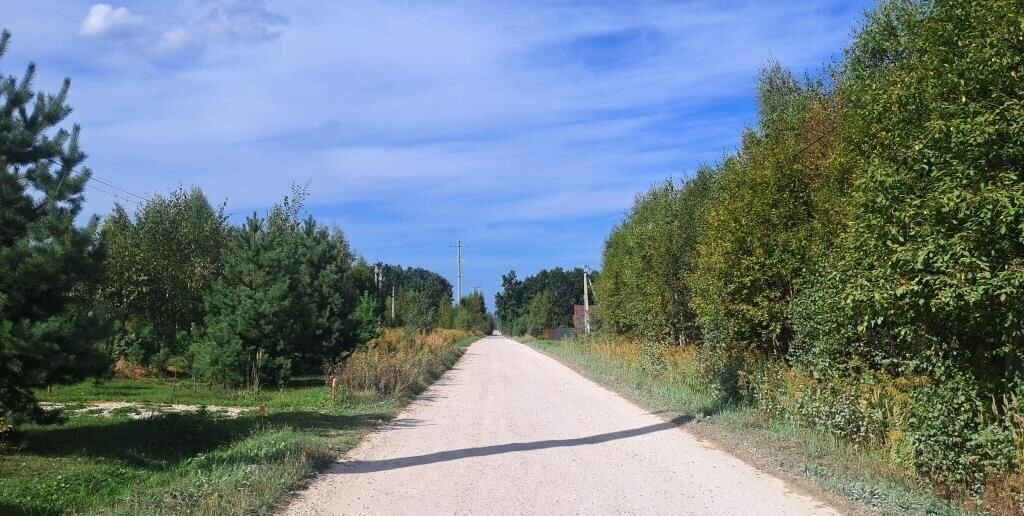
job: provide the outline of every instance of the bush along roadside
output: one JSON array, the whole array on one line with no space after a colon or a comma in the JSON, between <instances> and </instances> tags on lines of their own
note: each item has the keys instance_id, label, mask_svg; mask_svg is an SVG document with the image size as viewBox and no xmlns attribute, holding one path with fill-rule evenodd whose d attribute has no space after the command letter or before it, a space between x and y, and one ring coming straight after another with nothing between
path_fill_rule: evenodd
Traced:
<instances>
[{"instance_id":1,"label":"bush along roadside","mask_svg":"<svg viewBox=\"0 0 1024 516\"><path fill-rule=\"evenodd\" d=\"M863 377L859 382L823 383L795 369L753 354L730 358L711 351L667 345L653 345L615 336L593 336L558 342L526 338L520 340L561 361L594 380L619 391L650 410L695 416L687 429L754 464L818 493L851 512L894 514L961 514L973 512L1020 514L1022 501L1020 476L987 477L990 489L979 494L943 490L918 474L915 457L919 444L935 437L927 426L914 428L915 413L935 386L924 382L880 376ZM977 405L965 397L962 414L948 413L948 407L931 403L932 424L946 426L957 421L982 421L989 417L983 404ZM993 440L1001 440L1009 454L1021 452L1009 443L1020 434L991 432ZM950 448L946 456L959 459L962 455ZM999 406L986 408L1006 414Z\"/></svg>"},{"instance_id":2,"label":"bush along roadside","mask_svg":"<svg viewBox=\"0 0 1024 516\"><path fill-rule=\"evenodd\" d=\"M426 388L458 360L465 348L458 343L466 341L467 331L438 329L431 332L392 330L384 330L382 335L337 364L326 368L326 380L329 385L342 385L350 392L368 392L383 397L400 397L416 393Z\"/></svg>"}]
</instances>

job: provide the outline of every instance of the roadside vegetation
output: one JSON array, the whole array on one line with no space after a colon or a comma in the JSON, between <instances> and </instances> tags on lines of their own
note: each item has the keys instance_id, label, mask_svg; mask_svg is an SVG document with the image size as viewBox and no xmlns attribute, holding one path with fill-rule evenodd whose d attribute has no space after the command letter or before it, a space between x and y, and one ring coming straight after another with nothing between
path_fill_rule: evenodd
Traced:
<instances>
[{"instance_id":1,"label":"roadside vegetation","mask_svg":"<svg viewBox=\"0 0 1024 516\"><path fill-rule=\"evenodd\" d=\"M436 330L428 334L410 334L398 331L389 331L374 341L373 345L357 351L337 367L328 369L329 380L335 378L351 392L371 392L378 395L393 396L408 392L417 392L429 386L437 377L437 372L447 370L461 356L463 349L452 344L465 341L465 332L460 330Z\"/></svg>"},{"instance_id":2,"label":"roadside vegetation","mask_svg":"<svg viewBox=\"0 0 1024 516\"><path fill-rule=\"evenodd\" d=\"M49 421L19 424L16 432L5 434L0 453L0 513L16 515L81 513L90 514L155 514L236 515L269 513L291 493L354 444L371 428L391 418L408 400L431 383L459 359L467 344L479 337L464 331L444 330L411 334L396 329L387 331L323 376L296 378L290 388L258 391L235 391L157 378L124 379L101 383L87 382L55 389L43 399L68 404L63 412L47 412ZM139 405L107 412L76 412L87 401L130 401ZM235 417L205 408L206 403L247 408ZM167 404L199 404L195 411L176 413Z\"/></svg>"},{"instance_id":3,"label":"roadside vegetation","mask_svg":"<svg viewBox=\"0 0 1024 516\"><path fill-rule=\"evenodd\" d=\"M803 449L832 441L813 461L794 460L828 476L863 462L861 473L822 482L860 501L865 497L844 487L894 482L928 489L969 509L1007 515L1024 512L1024 269L1024 11L1018 2L1002 0L886 0L863 19L842 59L821 73L798 77L775 62L763 68L757 90L759 122L744 132L737 150L680 182L667 181L638 196L633 207L606 242L593 319L607 340L545 347L553 353L571 355L682 410L715 415L707 427L742 436L778 435L751 441L771 451L780 443L797 443L780 456L804 457ZM929 506L909 505L883 493L890 511L927 512Z\"/></svg>"},{"instance_id":4,"label":"roadside vegetation","mask_svg":"<svg viewBox=\"0 0 1024 516\"><path fill-rule=\"evenodd\" d=\"M706 364L702 364L694 349L675 346L643 346L629 338L603 335L562 341L539 340L527 337L520 340L558 359L584 375L619 392L644 407L668 419L680 416L693 417L684 428L765 471L775 474L802 488L824 493L826 499L845 511L856 513L959 515L967 513L975 505L965 508L958 502L945 500L934 491L931 483L917 475L913 469L892 464L890 448L863 445L793 420L774 417L752 405L725 402L716 392Z\"/></svg>"},{"instance_id":5,"label":"roadside vegetation","mask_svg":"<svg viewBox=\"0 0 1024 516\"><path fill-rule=\"evenodd\" d=\"M85 201L96 189L79 143L80 127L60 127L72 110L66 103L70 80L54 95L34 91L36 69L32 64L21 77L0 75L0 320L0 514L267 514L282 498L449 368L460 357L465 340L491 332L493 323L480 294L468 296L453 304L451 283L433 271L365 261L353 251L340 228L320 223L303 209L309 188L300 185L264 214L254 213L237 226L197 188L176 190L166 195L131 195L132 213L118 202L108 216L81 220ZM12 37L5 30L0 37L0 59L7 51Z\"/></svg>"},{"instance_id":6,"label":"roadside vegetation","mask_svg":"<svg viewBox=\"0 0 1024 516\"><path fill-rule=\"evenodd\" d=\"M567 271L557 267L549 270L545 269L523 279L519 279L514 270L502 276L502 289L495 297L495 314L500 324L500 329L504 334L515 336L529 335L538 336L543 330L572 326L573 308L575 304L583 304L582 286L584 279L584 270L578 267ZM590 279L595 280L600 274L592 271ZM594 304L594 296L589 301Z\"/></svg>"},{"instance_id":7,"label":"roadside vegetation","mask_svg":"<svg viewBox=\"0 0 1024 516\"><path fill-rule=\"evenodd\" d=\"M309 186L293 185L291 193L263 214L253 213L237 226L197 188L176 190L166 195L132 195L133 213L117 202L106 218L94 216L79 224L87 194L93 193L93 172L84 165L87 156L79 146L80 127L60 127L72 110L66 103L70 80L54 95L34 91L36 68L31 64L21 77L0 75L0 267L5 271L0 277L0 424L16 417L42 416L36 403L40 389L114 376L188 379L194 386L253 390L287 387L294 377L320 373L325 364L334 364L367 345L385 328L403 328L411 334L442 328L489 333L493 324L480 294L467 296L453 305L451 284L442 276L427 270L365 261L352 249L340 228L319 222L304 210ZM0 59L7 52L12 36L4 30L0 39Z\"/></svg>"}]
</instances>

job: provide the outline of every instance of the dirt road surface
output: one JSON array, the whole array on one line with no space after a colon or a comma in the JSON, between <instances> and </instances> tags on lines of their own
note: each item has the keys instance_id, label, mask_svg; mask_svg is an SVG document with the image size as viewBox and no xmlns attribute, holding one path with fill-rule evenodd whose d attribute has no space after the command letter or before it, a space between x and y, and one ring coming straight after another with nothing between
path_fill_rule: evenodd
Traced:
<instances>
[{"instance_id":1,"label":"dirt road surface","mask_svg":"<svg viewBox=\"0 0 1024 516\"><path fill-rule=\"evenodd\" d=\"M287 515L490 515L611 514L734 515L836 514L833 509L811 498L790 491L784 483L699 440L686 431L684 422L663 420L586 379L560 363L521 344L502 337L488 337L473 344L458 364L388 425L373 433L302 492L283 513Z\"/></svg>"}]
</instances>

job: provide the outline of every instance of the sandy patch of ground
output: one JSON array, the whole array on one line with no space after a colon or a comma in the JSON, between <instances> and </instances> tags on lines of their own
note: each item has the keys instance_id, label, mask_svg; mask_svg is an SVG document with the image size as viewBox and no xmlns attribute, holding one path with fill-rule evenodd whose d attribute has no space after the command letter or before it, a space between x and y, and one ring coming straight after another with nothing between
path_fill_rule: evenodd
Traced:
<instances>
[{"instance_id":1,"label":"sandy patch of ground","mask_svg":"<svg viewBox=\"0 0 1024 516\"><path fill-rule=\"evenodd\" d=\"M111 417L115 411L121 411L128 408L128 417L135 420L150 418L169 413L198 413L202 407L208 412L230 418L236 418L243 412L254 410L250 407L239 407L207 406L180 404L150 404L131 402L88 402L83 404L77 403L50 403L44 402L39 405L46 410L63 409L69 414L80 415L95 415L107 417ZM76 408L65 409L68 405Z\"/></svg>"}]
</instances>

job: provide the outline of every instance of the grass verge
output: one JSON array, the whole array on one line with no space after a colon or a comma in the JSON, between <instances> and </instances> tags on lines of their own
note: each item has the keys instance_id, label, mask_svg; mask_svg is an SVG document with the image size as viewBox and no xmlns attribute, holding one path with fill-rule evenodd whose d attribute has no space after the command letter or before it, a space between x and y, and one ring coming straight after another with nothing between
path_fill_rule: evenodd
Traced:
<instances>
[{"instance_id":1,"label":"grass verge","mask_svg":"<svg viewBox=\"0 0 1024 516\"><path fill-rule=\"evenodd\" d=\"M558 360L587 377L631 399L647 409L668 416L689 415L695 418L686 428L696 435L711 442L761 469L780 476L799 489L826 499L845 512L856 513L955 515L965 514L959 505L935 497L929 485L907 472L890 466L880 450L856 446L828 434L783 421L767 418L751 407L723 405L717 402L710 390L694 384L690 378L656 376L650 375L624 361L590 351L585 343L519 339L524 343Z\"/></svg>"},{"instance_id":2,"label":"grass verge","mask_svg":"<svg viewBox=\"0 0 1024 516\"><path fill-rule=\"evenodd\" d=\"M103 384L83 384L54 390L45 400L54 402L129 401L148 404L175 403L246 406L262 403L268 407L265 417L252 410L232 419L210 412L168 414L137 420L118 410L109 416L75 415L55 424L21 424L0 450L0 515L50 515L61 514L234 515L271 513L291 492L304 486L314 474L356 444L365 433L394 416L411 398L430 383L410 385L408 390L387 395L367 391L332 399L323 379L305 378L296 387L249 396L236 394L225 399L224 391L198 386L194 389L179 389L176 384L161 379L119 380ZM430 362L432 370L416 372L417 377L432 381L453 365L474 337L454 336L445 344L455 350L445 354L445 360Z\"/></svg>"},{"instance_id":3,"label":"grass verge","mask_svg":"<svg viewBox=\"0 0 1024 516\"><path fill-rule=\"evenodd\" d=\"M38 401L67 404L103 401L120 402L132 402L148 404L174 404L252 407L263 405L269 408L330 408L330 393L324 389L324 379L319 376L305 376L292 379L284 389L264 389L257 392L250 390L235 390L194 383L190 379L158 378L147 378L135 379L117 378L99 381L89 380L75 384L53 387L49 392L43 391L38 393Z\"/></svg>"}]
</instances>

